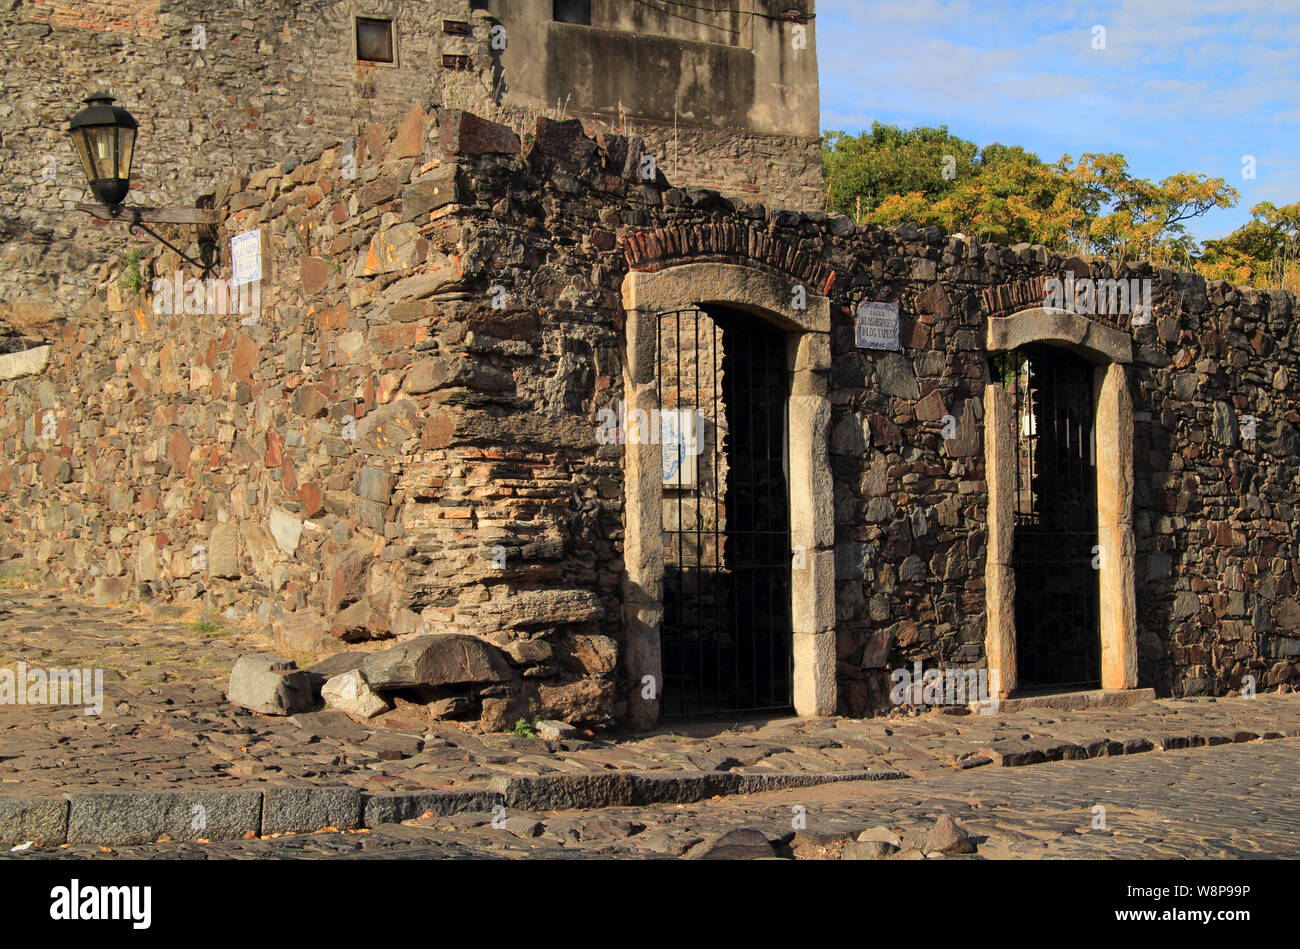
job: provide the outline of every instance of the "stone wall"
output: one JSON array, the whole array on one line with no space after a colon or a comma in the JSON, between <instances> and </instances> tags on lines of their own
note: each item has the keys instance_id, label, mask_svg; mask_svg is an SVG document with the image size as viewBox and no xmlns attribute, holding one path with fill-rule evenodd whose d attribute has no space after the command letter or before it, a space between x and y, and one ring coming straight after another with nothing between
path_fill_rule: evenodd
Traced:
<instances>
[{"instance_id":1,"label":"stone wall","mask_svg":"<svg viewBox=\"0 0 1300 949\"><path fill-rule=\"evenodd\" d=\"M316 653L424 632L459 631L484 638L508 655L512 679L469 691L439 710L499 728L532 713L600 724L623 715L631 682L620 679L624 445L598 443L599 415L623 399L624 317L619 291L624 274L698 260L743 264L831 297L830 448L834 500L837 669L841 711L856 715L887 705L888 670L916 661L964 668L983 664L987 489L981 397L989 376L984 331L989 316L1033 304L1044 277L1105 267L1095 260L1061 260L1040 247L984 245L932 229L856 227L846 218L734 205L714 192L640 180L640 140L583 134L580 123L541 119L523 144L510 130L453 110L431 118L417 105L398 127L362 138L356 180L340 176L340 146L271 166L220 188L215 203L222 237L260 227L264 253L259 315L158 314L160 290L124 294L118 268L100 268L98 297L60 327L46 369L0 382L0 559L110 601L155 597L256 617L284 648ZM1119 325L1133 336L1134 469L1141 682L1167 694L1225 693L1250 673L1269 686L1293 682L1300 650L1295 493L1299 483L1295 298L1283 293L1237 289L1137 263L1121 275L1153 279L1154 318L1148 326ZM852 312L862 298L900 304L901 352L857 349ZM166 252L143 262L148 281L177 269ZM1254 418L1254 440L1240 439L1243 416Z\"/></svg>"},{"instance_id":2,"label":"stone wall","mask_svg":"<svg viewBox=\"0 0 1300 949\"><path fill-rule=\"evenodd\" d=\"M491 110L529 126L538 109L555 108L554 97L512 96L524 85L529 61L519 61L492 48L490 32L497 21L471 0L370 0L364 4L328 0L17 0L0 20L0 53L4 58L0 196L6 211L0 218L0 339L15 334L43 340L57 321L87 301L101 263L122 264L132 251L148 252L148 238L127 239L125 225L100 223L73 209L90 194L66 133L67 123L88 94L106 89L141 122L129 204L194 207L229 179L292 156L302 157L399 119L413 104ZM739 121L715 129L716 108L683 116L675 129L673 111L650 110L640 132L674 180L756 196L790 207L817 208L822 201L815 48L812 38L799 53L798 83L761 80L738 91ZM395 19L397 62L391 66L358 62L354 45L354 14ZM627 123L580 83L559 97L597 129ZM516 51L531 49L530 17L551 18L549 2L504 16ZM781 49L783 21L761 20L759 50ZM792 76L793 62L750 48L733 52ZM648 27L609 13L615 28ZM628 75L635 65L614 64L610 75ZM663 83L646 79L643 88L657 91ZM701 49L725 48L714 43L692 42ZM567 63L568 48L550 52Z\"/></svg>"},{"instance_id":3,"label":"stone wall","mask_svg":"<svg viewBox=\"0 0 1300 949\"><path fill-rule=\"evenodd\" d=\"M0 19L0 52L6 63L2 79L0 165L6 169L0 195L6 210L0 224L0 327L40 336L43 328L86 301L102 262L120 263L132 249L148 251L149 239L127 240L124 224L104 225L73 209L78 201L93 200L66 134L67 124L88 94L106 89L141 122L129 204L190 207L231 178L294 155L301 157L404 115L414 102L428 108L450 96L469 97L488 89L487 21L471 14L469 0L373 0L354 12L398 20L397 66L358 63L353 44L353 4L322 0L163 0L18 0ZM441 63L443 54L470 56L470 72L446 70ZM472 23L471 36L444 34L444 18Z\"/></svg>"}]
</instances>

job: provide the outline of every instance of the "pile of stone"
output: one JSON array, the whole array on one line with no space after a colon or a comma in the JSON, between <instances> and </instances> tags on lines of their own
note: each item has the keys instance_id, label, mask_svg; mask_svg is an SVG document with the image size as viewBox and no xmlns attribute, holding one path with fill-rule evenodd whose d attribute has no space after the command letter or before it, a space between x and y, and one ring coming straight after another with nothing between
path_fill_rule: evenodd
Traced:
<instances>
[{"instance_id":1,"label":"pile of stone","mask_svg":"<svg viewBox=\"0 0 1300 949\"><path fill-rule=\"evenodd\" d=\"M602 661L607 675L614 671L614 643L603 636L581 637L589 655L575 656L571 647L561 656L543 639L521 641L531 648L500 649L479 637L450 633L410 637L378 652L342 652L305 669L282 657L260 654L242 656L233 666L227 697L234 704L265 715L292 715L324 706L341 711L357 721L367 721L392 711L406 724L412 719L445 720L475 719L487 730L506 730L522 719L555 741L574 736L578 731L555 714L582 724L604 725L610 722L609 705L599 699L610 691L604 679L587 679L590 688L574 690L571 685L549 686L536 672L548 660L574 660L579 665Z\"/></svg>"}]
</instances>

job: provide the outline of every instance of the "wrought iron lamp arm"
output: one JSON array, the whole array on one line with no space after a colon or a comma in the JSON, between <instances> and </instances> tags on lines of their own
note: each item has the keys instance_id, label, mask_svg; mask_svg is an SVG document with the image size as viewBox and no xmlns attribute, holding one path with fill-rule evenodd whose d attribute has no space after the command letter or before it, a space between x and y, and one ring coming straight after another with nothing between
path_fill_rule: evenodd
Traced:
<instances>
[{"instance_id":1,"label":"wrought iron lamp arm","mask_svg":"<svg viewBox=\"0 0 1300 949\"><path fill-rule=\"evenodd\" d=\"M206 278L212 266L211 261L196 259L188 255L165 238L142 222L140 208L130 208L131 218L128 228L129 233L134 233L137 228L179 255L184 260L200 268L202 277ZM116 215L127 209L119 206L114 210Z\"/></svg>"}]
</instances>

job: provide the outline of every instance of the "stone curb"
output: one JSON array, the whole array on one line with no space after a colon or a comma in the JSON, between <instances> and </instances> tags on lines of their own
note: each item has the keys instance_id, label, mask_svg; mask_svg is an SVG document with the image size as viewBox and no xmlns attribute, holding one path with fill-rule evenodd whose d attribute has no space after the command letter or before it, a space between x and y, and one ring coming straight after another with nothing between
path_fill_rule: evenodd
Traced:
<instances>
[{"instance_id":1,"label":"stone curb","mask_svg":"<svg viewBox=\"0 0 1300 949\"><path fill-rule=\"evenodd\" d=\"M69 793L65 795L68 809L66 841L58 842L129 845L154 843L164 833L174 840L193 841L200 839L237 839L260 829L263 810L263 796L260 791L233 791ZM9 841L9 827L0 829L0 838Z\"/></svg>"},{"instance_id":2,"label":"stone curb","mask_svg":"<svg viewBox=\"0 0 1300 949\"><path fill-rule=\"evenodd\" d=\"M432 791L374 794L349 786L315 787L277 787L255 790L172 792L71 792L59 798L0 798L0 843L14 845L30 841L43 847L67 844L136 845L155 843L163 834L176 841L229 840L288 833L307 834L331 827L343 832L413 819L430 812L440 817L468 811L487 812L498 806L534 810L589 809L623 805L694 802L715 796L754 793L843 781L901 779L908 777L897 771L864 771L832 774L740 774L727 772L672 776L633 773L496 778L490 790Z\"/></svg>"},{"instance_id":3,"label":"stone curb","mask_svg":"<svg viewBox=\"0 0 1300 949\"><path fill-rule=\"evenodd\" d=\"M620 806L666 803L693 803L716 796L747 794L847 781L906 779L908 775L897 771L858 771L839 773L809 774L711 772L695 775L664 775L629 772L606 774L527 777L497 777L489 785L502 796L507 807L529 810L592 809Z\"/></svg>"},{"instance_id":4,"label":"stone curb","mask_svg":"<svg viewBox=\"0 0 1300 949\"><path fill-rule=\"evenodd\" d=\"M1148 737L1131 737L1124 739L1100 738L1081 743L1048 738L1033 740L1009 739L979 746L979 754L992 758L992 763L1005 767L1020 767L1061 760L1075 760L1137 754L1157 750L1166 751L1300 736L1300 729L1290 729L1284 732L1273 730L1260 731L1238 730L1231 732L1210 732L1179 735L1161 734Z\"/></svg>"},{"instance_id":5,"label":"stone curb","mask_svg":"<svg viewBox=\"0 0 1300 949\"><path fill-rule=\"evenodd\" d=\"M741 795L851 781L908 779L907 773L889 770L824 773L762 773L708 772L699 774L617 773L494 778L487 789L372 793L350 786L284 786L253 790L215 790L160 792L68 792L57 798L0 798L0 844L13 845L30 842L42 847L81 843L124 846L155 843L162 834L179 841L229 840L286 833L308 834L331 827L344 832L415 819L428 812L440 817L465 812L487 812L498 806L536 811L697 802L717 796ZM1164 735L1152 740L1137 738L1122 742L1103 738L1085 745L1056 741L1018 743L1024 747L981 750L1001 766L1025 766L1048 761L1097 757L1300 736L1300 729L1186 736Z\"/></svg>"},{"instance_id":6,"label":"stone curb","mask_svg":"<svg viewBox=\"0 0 1300 949\"><path fill-rule=\"evenodd\" d=\"M418 818L428 811L439 817L470 811L491 811L494 806L505 806L505 796L495 791L466 790L462 791L428 791L381 794L366 794L364 802L364 826L371 828L387 823L397 823Z\"/></svg>"}]
</instances>

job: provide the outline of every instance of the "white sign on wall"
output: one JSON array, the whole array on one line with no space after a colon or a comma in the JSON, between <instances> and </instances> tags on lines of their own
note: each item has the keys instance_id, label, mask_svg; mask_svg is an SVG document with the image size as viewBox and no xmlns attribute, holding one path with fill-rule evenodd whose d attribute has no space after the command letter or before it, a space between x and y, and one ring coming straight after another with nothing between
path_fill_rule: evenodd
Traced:
<instances>
[{"instance_id":1,"label":"white sign on wall","mask_svg":"<svg viewBox=\"0 0 1300 949\"><path fill-rule=\"evenodd\" d=\"M232 285L261 281L261 251L260 228L231 237L231 256L233 268Z\"/></svg>"},{"instance_id":2,"label":"white sign on wall","mask_svg":"<svg viewBox=\"0 0 1300 949\"><path fill-rule=\"evenodd\" d=\"M697 486L697 457L700 451L701 420L696 410L676 409L667 409L660 412L662 434L663 485L675 488L693 488Z\"/></svg>"},{"instance_id":3,"label":"white sign on wall","mask_svg":"<svg viewBox=\"0 0 1300 949\"><path fill-rule=\"evenodd\" d=\"M856 345L861 348L892 350L896 351L900 349L899 320L899 306L895 303L861 301L856 311L855 334Z\"/></svg>"}]
</instances>

